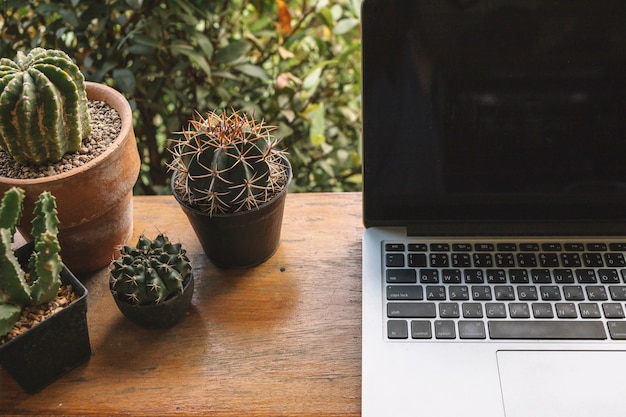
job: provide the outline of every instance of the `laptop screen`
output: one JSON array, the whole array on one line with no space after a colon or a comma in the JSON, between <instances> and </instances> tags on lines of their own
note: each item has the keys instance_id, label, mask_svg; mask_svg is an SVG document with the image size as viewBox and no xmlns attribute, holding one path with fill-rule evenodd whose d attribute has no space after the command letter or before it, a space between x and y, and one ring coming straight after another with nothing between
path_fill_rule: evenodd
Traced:
<instances>
[{"instance_id":1,"label":"laptop screen","mask_svg":"<svg viewBox=\"0 0 626 417\"><path fill-rule=\"evenodd\" d=\"M429 0L364 0L362 12L364 203L364 218L366 226L415 223L491 221L510 222L603 221L619 223L626 218L626 1L574 0L563 1Z\"/></svg>"}]
</instances>

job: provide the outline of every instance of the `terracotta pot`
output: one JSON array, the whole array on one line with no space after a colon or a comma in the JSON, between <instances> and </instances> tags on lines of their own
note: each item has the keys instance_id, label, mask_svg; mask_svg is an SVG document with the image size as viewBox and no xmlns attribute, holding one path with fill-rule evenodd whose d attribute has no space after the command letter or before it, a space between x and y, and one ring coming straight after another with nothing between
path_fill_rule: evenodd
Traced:
<instances>
[{"instance_id":1,"label":"terracotta pot","mask_svg":"<svg viewBox=\"0 0 626 417\"><path fill-rule=\"evenodd\" d=\"M124 244L131 237L133 224L132 209L132 192L139 173L140 161L132 123L132 112L128 101L117 90L101 84L87 82L87 95L90 100L105 101L119 113L122 123L120 134L104 153L82 166L60 174L36 179L16 179L0 176L0 194L15 185L25 190L24 212L21 226L17 228L25 238L29 239L30 223L35 202L42 191L49 191L56 197L59 221L59 240L61 245L63 262L76 274L91 272L106 266L118 255L117 247Z\"/></svg>"}]
</instances>

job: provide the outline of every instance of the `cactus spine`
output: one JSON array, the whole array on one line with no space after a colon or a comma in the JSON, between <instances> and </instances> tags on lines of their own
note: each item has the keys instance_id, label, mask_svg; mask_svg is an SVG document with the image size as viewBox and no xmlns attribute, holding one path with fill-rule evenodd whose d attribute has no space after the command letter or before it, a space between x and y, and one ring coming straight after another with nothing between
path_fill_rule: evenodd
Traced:
<instances>
[{"instance_id":1,"label":"cactus spine","mask_svg":"<svg viewBox=\"0 0 626 417\"><path fill-rule=\"evenodd\" d=\"M131 304L140 305L148 305L157 304L168 299L175 294L183 292L184 285L190 277L192 272L190 261L180 243L171 243L164 234L160 234L152 241L143 235L139 237L136 247L126 245L121 248L121 257L113 261L111 268L111 290L114 296Z\"/></svg>"},{"instance_id":2,"label":"cactus spine","mask_svg":"<svg viewBox=\"0 0 626 417\"><path fill-rule=\"evenodd\" d=\"M278 141L272 133L275 129L235 111L231 116L209 112L205 118L199 115L197 119L190 121L187 130L181 132L183 137L175 141L172 151L173 160L169 168L178 172L174 186L174 190L182 200L191 206L210 214L229 213L252 209L269 200L287 184L287 169L284 163L285 153L276 148Z\"/></svg>"},{"instance_id":3,"label":"cactus spine","mask_svg":"<svg viewBox=\"0 0 626 417\"><path fill-rule=\"evenodd\" d=\"M82 142L91 132L84 77L68 55L61 51L35 48L26 55L19 51L15 61L5 58L0 59L0 147L8 153L16 161L21 163L41 164L60 160L66 153L78 151L81 147Z\"/></svg>"},{"instance_id":4,"label":"cactus spine","mask_svg":"<svg viewBox=\"0 0 626 417\"><path fill-rule=\"evenodd\" d=\"M32 233L34 240L34 250L29 259L29 278L27 282L26 276L12 250L13 236L22 211L24 196L24 190L14 187L6 192L0 206L0 336L9 332L19 317L24 305L41 305L51 300L56 296L61 284L60 275L62 264L60 256L60 246L57 238L58 228L58 220L55 199L49 192L42 193L35 205Z\"/></svg>"}]
</instances>

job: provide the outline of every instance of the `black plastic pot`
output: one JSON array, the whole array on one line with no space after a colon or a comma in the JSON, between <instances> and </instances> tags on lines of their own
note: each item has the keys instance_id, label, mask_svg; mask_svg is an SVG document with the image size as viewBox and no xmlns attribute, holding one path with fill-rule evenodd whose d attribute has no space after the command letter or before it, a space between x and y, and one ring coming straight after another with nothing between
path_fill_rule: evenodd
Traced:
<instances>
[{"instance_id":1,"label":"black plastic pot","mask_svg":"<svg viewBox=\"0 0 626 417\"><path fill-rule=\"evenodd\" d=\"M199 240L206 255L216 266L224 268L241 268L253 266L262 263L271 257L279 247L283 215L288 185L271 200L252 210L228 214L215 214L211 216L188 205L180 199L173 188L172 192L191 224ZM173 174L172 181L174 185L177 173ZM289 166L289 181L291 178L291 167Z\"/></svg>"},{"instance_id":2,"label":"black plastic pot","mask_svg":"<svg viewBox=\"0 0 626 417\"><path fill-rule=\"evenodd\" d=\"M61 278L64 285L71 284L78 298L60 311L47 318L32 328L0 346L0 363L24 390L28 393L36 393L69 371L88 360L91 352L86 315L87 309L87 296L88 292L84 285L64 266L61 273ZM29 256L33 249L34 244L30 243L18 249L15 253L20 263L26 264Z\"/></svg>"},{"instance_id":3,"label":"black plastic pot","mask_svg":"<svg viewBox=\"0 0 626 417\"><path fill-rule=\"evenodd\" d=\"M145 328L160 329L169 328L178 322L187 312L191 304L194 288L194 279L192 274L184 285L182 294L177 294L158 304L144 306L131 304L112 295L120 311L129 319L133 322ZM110 277L109 282L110 289L113 281Z\"/></svg>"}]
</instances>

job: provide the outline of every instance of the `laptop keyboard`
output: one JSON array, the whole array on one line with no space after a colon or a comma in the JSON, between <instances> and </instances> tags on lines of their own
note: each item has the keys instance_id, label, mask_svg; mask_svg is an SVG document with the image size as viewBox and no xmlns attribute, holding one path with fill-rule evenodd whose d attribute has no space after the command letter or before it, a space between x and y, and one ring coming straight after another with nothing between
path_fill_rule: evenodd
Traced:
<instances>
[{"instance_id":1,"label":"laptop keyboard","mask_svg":"<svg viewBox=\"0 0 626 417\"><path fill-rule=\"evenodd\" d=\"M387 337L391 339L418 340L535 340L539 339L562 340L626 340L626 242L581 242L568 241L487 242L440 241L432 243L384 242L383 246Z\"/></svg>"}]
</instances>

